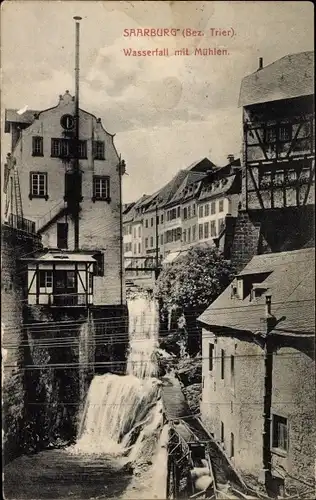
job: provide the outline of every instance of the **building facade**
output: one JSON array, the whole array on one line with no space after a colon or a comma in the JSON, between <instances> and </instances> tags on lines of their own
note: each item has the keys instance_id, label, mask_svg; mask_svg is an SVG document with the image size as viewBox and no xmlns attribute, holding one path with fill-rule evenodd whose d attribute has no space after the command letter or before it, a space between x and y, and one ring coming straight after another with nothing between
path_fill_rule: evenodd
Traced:
<instances>
[{"instance_id":1,"label":"building facade","mask_svg":"<svg viewBox=\"0 0 316 500\"><path fill-rule=\"evenodd\" d=\"M237 218L240 201L241 189L241 177L240 160L234 160L232 154L229 158L231 162L226 166L216 170L203 182L202 188L197 201L198 231L198 240L204 242L213 242L214 245L219 246L219 241L223 249L225 239L226 221L227 215Z\"/></svg>"},{"instance_id":2,"label":"building facade","mask_svg":"<svg viewBox=\"0 0 316 500\"><path fill-rule=\"evenodd\" d=\"M270 490L280 486L288 488L302 486L302 481L312 484L314 480L315 398L315 361L313 348L315 337L314 302L315 293L314 282L314 249L255 256L230 285L199 318L203 326L202 354L203 362L202 368L203 384L201 411L203 422L242 474L261 480Z\"/></svg>"},{"instance_id":3,"label":"building facade","mask_svg":"<svg viewBox=\"0 0 316 500\"><path fill-rule=\"evenodd\" d=\"M242 206L234 225L234 234L231 259L235 268L240 271L255 254L299 249L311 244L314 237L314 185L315 181L314 106L314 52L304 52L286 56L265 67L260 57L258 70L243 79L240 91L239 105L243 110Z\"/></svg>"},{"instance_id":4,"label":"building facade","mask_svg":"<svg viewBox=\"0 0 316 500\"><path fill-rule=\"evenodd\" d=\"M119 157L114 145L113 136L105 131L100 119L85 111L79 109L79 140L75 150L75 101L67 90L55 107L23 116L12 110L6 110L5 130L12 135L12 151L16 164L16 168L7 172L5 188L8 211L14 214L16 197L17 181L20 186L20 203L23 208L23 215L36 223L37 233L41 235L44 247L62 252L88 253L95 261L93 277L93 306L120 307L125 303L120 242L120 186ZM67 272L63 278L53 276L52 290L58 282L67 289ZM79 198L79 214L72 211L72 198ZM74 163L76 157L79 163L79 172L75 178ZM73 274L69 273L69 280L73 280Z\"/></svg>"},{"instance_id":5,"label":"building facade","mask_svg":"<svg viewBox=\"0 0 316 500\"><path fill-rule=\"evenodd\" d=\"M285 56L264 68L262 57L256 72L244 78L241 85L239 104L243 109L243 134L245 178L243 203L245 209L257 209L295 207L314 203L314 175L315 149L314 136L315 126L314 103L314 52L304 52Z\"/></svg>"}]
</instances>

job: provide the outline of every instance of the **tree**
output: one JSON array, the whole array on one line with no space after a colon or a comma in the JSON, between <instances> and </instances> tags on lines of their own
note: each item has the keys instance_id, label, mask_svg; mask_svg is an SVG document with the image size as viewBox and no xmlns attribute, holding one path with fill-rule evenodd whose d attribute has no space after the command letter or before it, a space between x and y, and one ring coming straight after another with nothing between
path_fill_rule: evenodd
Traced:
<instances>
[{"instance_id":1,"label":"tree","mask_svg":"<svg viewBox=\"0 0 316 500\"><path fill-rule=\"evenodd\" d=\"M155 296L160 302L163 311L170 313L176 309L179 314L183 313L186 319L189 336L198 335L199 328L196 323L197 318L223 291L233 279L233 271L229 261L225 260L221 252L215 248L208 248L194 247L189 250L187 254L164 269L162 271L156 283ZM197 342L194 343L197 348Z\"/></svg>"}]
</instances>

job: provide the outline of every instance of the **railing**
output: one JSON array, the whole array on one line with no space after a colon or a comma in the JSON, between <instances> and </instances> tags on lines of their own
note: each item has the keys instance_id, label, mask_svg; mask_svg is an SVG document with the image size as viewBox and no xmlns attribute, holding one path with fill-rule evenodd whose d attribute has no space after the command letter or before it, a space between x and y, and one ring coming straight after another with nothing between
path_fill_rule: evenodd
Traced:
<instances>
[{"instance_id":1,"label":"railing","mask_svg":"<svg viewBox=\"0 0 316 500\"><path fill-rule=\"evenodd\" d=\"M65 203L64 200L59 201L54 207L52 207L50 211L49 211L38 219L36 223L36 229L37 231L43 227L46 224L51 221L53 217L57 215L60 210L65 207Z\"/></svg>"},{"instance_id":2,"label":"railing","mask_svg":"<svg viewBox=\"0 0 316 500\"><path fill-rule=\"evenodd\" d=\"M18 216L14 214L10 214L8 218L8 225L14 228L22 230L27 232L31 234L35 234L36 232L36 227L35 222L32 221L24 218L25 217Z\"/></svg>"},{"instance_id":3,"label":"railing","mask_svg":"<svg viewBox=\"0 0 316 500\"><path fill-rule=\"evenodd\" d=\"M49 295L49 304L55 306L86 306L88 303L88 297L90 296L84 293L79 294L73 293L75 294L53 294Z\"/></svg>"}]
</instances>

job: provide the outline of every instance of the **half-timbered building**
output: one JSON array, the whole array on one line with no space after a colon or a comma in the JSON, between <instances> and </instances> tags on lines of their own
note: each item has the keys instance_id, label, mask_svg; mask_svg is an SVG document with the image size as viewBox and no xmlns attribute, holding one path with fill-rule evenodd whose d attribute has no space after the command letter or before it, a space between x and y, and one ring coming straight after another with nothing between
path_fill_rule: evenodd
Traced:
<instances>
[{"instance_id":1,"label":"half-timbered building","mask_svg":"<svg viewBox=\"0 0 316 500\"><path fill-rule=\"evenodd\" d=\"M261 58L256 72L244 78L241 85L239 104L243 109L243 129L245 180L244 178L244 209L261 209L300 206L314 203L314 191L312 187L315 169L314 114L314 52L304 52L286 56L265 67Z\"/></svg>"}]
</instances>

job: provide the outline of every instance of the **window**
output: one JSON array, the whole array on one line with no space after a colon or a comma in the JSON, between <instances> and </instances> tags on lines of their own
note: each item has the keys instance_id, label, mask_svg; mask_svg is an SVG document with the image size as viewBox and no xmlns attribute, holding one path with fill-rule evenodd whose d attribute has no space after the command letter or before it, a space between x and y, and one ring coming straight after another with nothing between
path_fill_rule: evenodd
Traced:
<instances>
[{"instance_id":1,"label":"window","mask_svg":"<svg viewBox=\"0 0 316 500\"><path fill-rule=\"evenodd\" d=\"M70 154L70 141L66 139L51 139L51 156L54 157L60 157L69 156Z\"/></svg>"},{"instance_id":2,"label":"window","mask_svg":"<svg viewBox=\"0 0 316 500\"><path fill-rule=\"evenodd\" d=\"M78 140L78 157L82 159L88 158L87 157L87 141L80 140L79 142Z\"/></svg>"},{"instance_id":3,"label":"window","mask_svg":"<svg viewBox=\"0 0 316 500\"><path fill-rule=\"evenodd\" d=\"M287 423L287 419L281 416L273 414L272 417L272 447L280 449L284 451L288 451L288 436Z\"/></svg>"},{"instance_id":4,"label":"window","mask_svg":"<svg viewBox=\"0 0 316 500\"><path fill-rule=\"evenodd\" d=\"M203 205L199 206L199 217L202 218L203 216Z\"/></svg>"},{"instance_id":5,"label":"window","mask_svg":"<svg viewBox=\"0 0 316 500\"><path fill-rule=\"evenodd\" d=\"M212 202L211 205L211 213L212 215L216 213L216 202Z\"/></svg>"},{"instance_id":6,"label":"window","mask_svg":"<svg viewBox=\"0 0 316 500\"><path fill-rule=\"evenodd\" d=\"M158 227L159 223L159 216L156 216L156 224Z\"/></svg>"},{"instance_id":7,"label":"window","mask_svg":"<svg viewBox=\"0 0 316 500\"><path fill-rule=\"evenodd\" d=\"M199 240L203 239L203 224L199 224Z\"/></svg>"},{"instance_id":8,"label":"window","mask_svg":"<svg viewBox=\"0 0 316 500\"><path fill-rule=\"evenodd\" d=\"M290 125L284 125L279 127L279 140L284 142L289 141L292 139L292 126Z\"/></svg>"},{"instance_id":9,"label":"window","mask_svg":"<svg viewBox=\"0 0 316 500\"><path fill-rule=\"evenodd\" d=\"M205 239L209 238L209 223L207 222L205 223L204 224L204 237Z\"/></svg>"},{"instance_id":10,"label":"window","mask_svg":"<svg viewBox=\"0 0 316 500\"><path fill-rule=\"evenodd\" d=\"M192 209L193 207L193 217L196 216L196 206L194 203Z\"/></svg>"},{"instance_id":11,"label":"window","mask_svg":"<svg viewBox=\"0 0 316 500\"><path fill-rule=\"evenodd\" d=\"M231 432L230 448L230 457L233 458L234 456L234 434L232 433Z\"/></svg>"},{"instance_id":12,"label":"window","mask_svg":"<svg viewBox=\"0 0 316 500\"><path fill-rule=\"evenodd\" d=\"M221 422L221 443L224 443L225 437L224 428L224 424L225 423Z\"/></svg>"},{"instance_id":13,"label":"window","mask_svg":"<svg viewBox=\"0 0 316 500\"><path fill-rule=\"evenodd\" d=\"M138 230L138 237L141 237L141 228L139 225Z\"/></svg>"},{"instance_id":14,"label":"window","mask_svg":"<svg viewBox=\"0 0 316 500\"><path fill-rule=\"evenodd\" d=\"M75 144L74 140L70 139L66 139L52 138L51 141L51 157L58 157L62 158L75 156ZM80 140L78 143L78 157L82 159L87 157L87 141Z\"/></svg>"},{"instance_id":15,"label":"window","mask_svg":"<svg viewBox=\"0 0 316 500\"><path fill-rule=\"evenodd\" d=\"M151 219L151 227L153 227L153 221L154 221L152 217Z\"/></svg>"},{"instance_id":16,"label":"window","mask_svg":"<svg viewBox=\"0 0 316 500\"><path fill-rule=\"evenodd\" d=\"M150 237L150 246L153 247L154 246L154 242L153 237Z\"/></svg>"},{"instance_id":17,"label":"window","mask_svg":"<svg viewBox=\"0 0 316 500\"><path fill-rule=\"evenodd\" d=\"M160 237L160 243L162 246L164 241L163 240L163 234L161 234Z\"/></svg>"},{"instance_id":18,"label":"window","mask_svg":"<svg viewBox=\"0 0 316 500\"><path fill-rule=\"evenodd\" d=\"M235 356L233 355L232 354L230 358L230 362L231 380L231 387L234 388L235 376Z\"/></svg>"},{"instance_id":19,"label":"window","mask_svg":"<svg viewBox=\"0 0 316 500\"><path fill-rule=\"evenodd\" d=\"M138 252L140 255L141 251L141 243L138 243Z\"/></svg>"},{"instance_id":20,"label":"window","mask_svg":"<svg viewBox=\"0 0 316 500\"><path fill-rule=\"evenodd\" d=\"M224 208L224 202L225 201L221 200L219 202L219 212L223 212Z\"/></svg>"},{"instance_id":21,"label":"window","mask_svg":"<svg viewBox=\"0 0 316 500\"><path fill-rule=\"evenodd\" d=\"M209 215L209 204L207 204L204 206L205 216L207 216Z\"/></svg>"},{"instance_id":22,"label":"window","mask_svg":"<svg viewBox=\"0 0 316 500\"><path fill-rule=\"evenodd\" d=\"M66 130L70 130L74 128L75 122L74 118L72 115L66 114L62 116L60 122L61 126Z\"/></svg>"},{"instance_id":23,"label":"window","mask_svg":"<svg viewBox=\"0 0 316 500\"><path fill-rule=\"evenodd\" d=\"M187 230L183 230L183 242L186 243L187 236L186 231Z\"/></svg>"},{"instance_id":24,"label":"window","mask_svg":"<svg viewBox=\"0 0 316 500\"><path fill-rule=\"evenodd\" d=\"M145 247L147 250L148 246L148 238L146 238L145 241Z\"/></svg>"},{"instance_id":25,"label":"window","mask_svg":"<svg viewBox=\"0 0 316 500\"><path fill-rule=\"evenodd\" d=\"M180 207L181 206L177 207L177 217L179 218L181 216L180 211Z\"/></svg>"},{"instance_id":26,"label":"window","mask_svg":"<svg viewBox=\"0 0 316 500\"><path fill-rule=\"evenodd\" d=\"M57 247L61 249L67 249L68 247L68 223L57 223Z\"/></svg>"},{"instance_id":27,"label":"window","mask_svg":"<svg viewBox=\"0 0 316 500\"><path fill-rule=\"evenodd\" d=\"M225 352L222 348L221 350L221 378L223 381L225 374Z\"/></svg>"},{"instance_id":28,"label":"window","mask_svg":"<svg viewBox=\"0 0 316 500\"><path fill-rule=\"evenodd\" d=\"M133 249L134 247L134 252L132 253L136 254L137 252L137 247L135 243L134 245Z\"/></svg>"},{"instance_id":29,"label":"window","mask_svg":"<svg viewBox=\"0 0 316 500\"><path fill-rule=\"evenodd\" d=\"M195 241L196 239L196 225L192 226L192 241Z\"/></svg>"},{"instance_id":30,"label":"window","mask_svg":"<svg viewBox=\"0 0 316 500\"><path fill-rule=\"evenodd\" d=\"M146 219L145 222L145 227L148 228L148 219Z\"/></svg>"},{"instance_id":31,"label":"window","mask_svg":"<svg viewBox=\"0 0 316 500\"><path fill-rule=\"evenodd\" d=\"M38 136L34 136L32 139L32 155L35 156L43 156L43 137Z\"/></svg>"},{"instance_id":32,"label":"window","mask_svg":"<svg viewBox=\"0 0 316 500\"><path fill-rule=\"evenodd\" d=\"M161 220L160 218L162 224L164 221L164 216L165 215L161 214Z\"/></svg>"},{"instance_id":33,"label":"window","mask_svg":"<svg viewBox=\"0 0 316 500\"><path fill-rule=\"evenodd\" d=\"M187 213L189 220L191 217L191 206L189 206L187 210L188 211Z\"/></svg>"},{"instance_id":34,"label":"window","mask_svg":"<svg viewBox=\"0 0 316 500\"><path fill-rule=\"evenodd\" d=\"M93 155L94 159L103 160L105 159L104 150L105 152L105 146L103 141L93 141L92 145L93 149Z\"/></svg>"},{"instance_id":35,"label":"window","mask_svg":"<svg viewBox=\"0 0 316 500\"><path fill-rule=\"evenodd\" d=\"M48 199L47 192L47 173L41 172L31 172L30 175L30 200L34 197L43 198Z\"/></svg>"},{"instance_id":36,"label":"window","mask_svg":"<svg viewBox=\"0 0 316 500\"><path fill-rule=\"evenodd\" d=\"M265 143L270 144L275 142L276 140L276 128L274 127L267 127L265 130Z\"/></svg>"},{"instance_id":37,"label":"window","mask_svg":"<svg viewBox=\"0 0 316 500\"><path fill-rule=\"evenodd\" d=\"M188 217L187 209L186 206L183 210L183 218L186 220Z\"/></svg>"},{"instance_id":38,"label":"window","mask_svg":"<svg viewBox=\"0 0 316 500\"><path fill-rule=\"evenodd\" d=\"M187 232L187 236L188 242L189 244L191 240L191 228L188 228Z\"/></svg>"},{"instance_id":39,"label":"window","mask_svg":"<svg viewBox=\"0 0 316 500\"><path fill-rule=\"evenodd\" d=\"M214 365L214 344L210 343L209 344L209 371L213 371Z\"/></svg>"},{"instance_id":40,"label":"window","mask_svg":"<svg viewBox=\"0 0 316 500\"><path fill-rule=\"evenodd\" d=\"M94 275L97 276L104 276L104 254L102 253L98 253L92 256L96 261L94 264Z\"/></svg>"},{"instance_id":41,"label":"window","mask_svg":"<svg viewBox=\"0 0 316 500\"><path fill-rule=\"evenodd\" d=\"M212 237L216 237L216 221L211 221L210 224L210 236Z\"/></svg>"},{"instance_id":42,"label":"window","mask_svg":"<svg viewBox=\"0 0 316 500\"><path fill-rule=\"evenodd\" d=\"M45 289L45 293L52 291L47 289L52 289L53 285L53 276L52 271L39 271L39 285L40 289ZM42 292L44 291L42 290L41 290Z\"/></svg>"},{"instance_id":43,"label":"window","mask_svg":"<svg viewBox=\"0 0 316 500\"><path fill-rule=\"evenodd\" d=\"M106 176L95 176L97 175L93 176L93 201L98 200L106 201L110 201L110 177Z\"/></svg>"}]
</instances>

